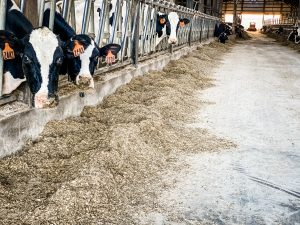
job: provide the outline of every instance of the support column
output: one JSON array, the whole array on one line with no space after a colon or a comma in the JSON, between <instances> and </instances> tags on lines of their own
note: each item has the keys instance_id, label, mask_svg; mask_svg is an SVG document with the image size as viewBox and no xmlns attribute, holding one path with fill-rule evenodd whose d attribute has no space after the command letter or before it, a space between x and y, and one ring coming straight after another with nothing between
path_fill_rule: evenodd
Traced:
<instances>
[{"instance_id":1,"label":"support column","mask_svg":"<svg viewBox=\"0 0 300 225\"><path fill-rule=\"evenodd\" d=\"M24 9L24 13L25 15L33 25L35 27L39 26L38 25L38 19L39 21L38 12L38 0L28 0L23 2L26 3L23 5ZM20 0L15 0L15 1L20 8Z\"/></svg>"},{"instance_id":2,"label":"support column","mask_svg":"<svg viewBox=\"0 0 300 225\"><path fill-rule=\"evenodd\" d=\"M233 31L234 32L235 32L235 28L237 24L237 0L234 0L233 5L234 9L233 10L233 29L232 27Z\"/></svg>"}]
</instances>

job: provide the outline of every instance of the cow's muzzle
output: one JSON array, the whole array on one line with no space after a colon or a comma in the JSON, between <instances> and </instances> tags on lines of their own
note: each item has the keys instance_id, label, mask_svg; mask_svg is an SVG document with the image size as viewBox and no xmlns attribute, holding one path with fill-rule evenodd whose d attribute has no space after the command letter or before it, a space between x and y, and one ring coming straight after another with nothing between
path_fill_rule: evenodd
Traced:
<instances>
[{"instance_id":1,"label":"cow's muzzle","mask_svg":"<svg viewBox=\"0 0 300 225\"><path fill-rule=\"evenodd\" d=\"M92 76L88 75L90 76L78 75L76 78L76 84L80 86L94 88L94 82Z\"/></svg>"},{"instance_id":2,"label":"cow's muzzle","mask_svg":"<svg viewBox=\"0 0 300 225\"><path fill-rule=\"evenodd\" d=\"M55 94L48 94L50 95L44 94L34 95L34 102L33 104L35 108L49 108L56 107L58 105L59 99L57 95Z\"/></svg>"}]
</instances>

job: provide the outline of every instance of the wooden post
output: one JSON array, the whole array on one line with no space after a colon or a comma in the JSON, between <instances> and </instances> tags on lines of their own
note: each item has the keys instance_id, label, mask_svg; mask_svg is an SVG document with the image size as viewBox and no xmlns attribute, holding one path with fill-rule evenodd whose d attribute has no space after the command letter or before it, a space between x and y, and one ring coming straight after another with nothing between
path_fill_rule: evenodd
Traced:
<instances>
[{"instance_id":1,"label":"wooden post","mask_svg":"<svg viewBox=\"0 0 300 225\"><path fill-rule=\"evenodd\" d=\"M237 24L236 21L237 23L237 0L234 0L234 4L233 15L233 29L232 27L233 31L234 32L235 32L235 28Z\"/></svg>"},{"instance_id":2,"label":"wooden post","mask_svg":"<svg viewBox=\"0 0 300 225\"><path fill-rule=\"evenodd\" d=\"M38 16L38 0L27 0L25 3L24 14L29 20L33 25L35 27L39 26L38 25L38 21L39 17ZM20 8L20 0L15 0L15 1Z\"/></svg>"}]
</instances>

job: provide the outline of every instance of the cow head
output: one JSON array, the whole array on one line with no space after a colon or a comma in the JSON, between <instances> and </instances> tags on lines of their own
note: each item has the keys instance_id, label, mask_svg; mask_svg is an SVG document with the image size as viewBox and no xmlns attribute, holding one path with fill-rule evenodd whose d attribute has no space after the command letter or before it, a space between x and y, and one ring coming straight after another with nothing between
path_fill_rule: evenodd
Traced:
<instances>
[{"instance_id":1,"label":"cow head","mask_svg":"<svg viewBox=\"0 0 300 225\"><path fill-rule=\"evenodd\" d=\"M179 18L178 14L175 12L171 12L168 14L163 14L159 13L157 16L156 33L157 31L158 37L161 37L163 35L164 31L165 33L168 37L168 43L171 44L176 44L178 41L177 36L178 30L182 28L187 24L191 21L190 20L185 18Z\"/></svg>"},{"instance_id":2,"label":"cow head","mask_svg":"<svg viewBox=\"0 0 300 225\"><path fill-rule=\"evenodd\" d=\"M116 54L121 50L121 46L116 44L111 44L107 45L102 48L99 48L92 38L87 35L82 34L73 36L70 40L65 43L64 47L65 55L67 56L68 66L68 73L72 81L73 81L77 84L83 84L87 85L92 88L94 88L94 84L93 77L95 69L98 63L98 58L103 56L107 57L106 61L109 63L114 62L114 58Z\"/></svg>"},{"instance_id":3,"label":"cow head","mask_svg":"<svg viewBox=\"0 0 300 225\"><path fill-rule=\"evenodd\" d=\"M0 47L2 50L4 62L3 73L2 95L7 95L9 94L17 88L22 82L26 81L24 74L22 70L22 64L21 66L22 61L21 54L22 49L20 45L19 44L18 39L12 34L8 32L2 31L0 31Z\"/></svg>"},{"instance_id":4,"label":"cow head","mask_svg":"<svg viewBox=\"0 0 300 225\"><path fill-rule=\"evenodd\" d=\"M34 102L33 103L36 108L43 108L57 103L57 97L56 93L58 88L58 72L64 57L60 41L55 34L45 27L43 27L32 30L32 32L25 37L21 39L16 38L14 34L6 31L0 31L0 44L2 48L7 42L11 47L17 56L21 58L21 63L23 72L27 80L30 89L33 95Z\"/></svg>"}]
</instances>

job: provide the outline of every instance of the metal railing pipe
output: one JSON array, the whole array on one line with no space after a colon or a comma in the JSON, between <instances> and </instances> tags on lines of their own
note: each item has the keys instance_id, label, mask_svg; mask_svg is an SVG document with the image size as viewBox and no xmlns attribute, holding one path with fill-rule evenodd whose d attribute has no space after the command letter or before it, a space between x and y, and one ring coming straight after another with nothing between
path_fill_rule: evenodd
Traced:
<instances>
[{"instance_id":1,"label":"metal railing pipe","mask_svg":"<svg viewBox=\"0 0 300 225\"><path fill-rule=\"evenodd\" d=\"M82 20L82 24L81 33L83 34L87 34L89 26L90 14L91 10L91 6L92 0L86 0L85 3L84 11Z\"/></svg>"},{"instance_id":2,"label":"metal railing pipe","mask_svg":"<svg viewBox=\"0 0 300 225\"><path fill-rule=\"evenodd\" d=\"M0 0L0 30L4 30L5 29L6 15L7 0ZM0 51L0 98L2 97L2 93L3 79L3 68L4 62L1 48Z\"/></svg>"},{"instance_id":3,"label":"metal railing pipe","mask_svg":"<svg viewBox=\"0 0 300 225\"><path fill-rule=\"evenodd\" d=\"M39 26L42 26L43 22L43 13L44 15L43 11L44 13L45 4L45 0L40 0L39 3L40 1L39 16Z\"/></svg>"},{"instance_id":4,"label":"metal railing pipe","mask_svg":"<svg viewBox=\"0 0 300 225\"><path fill-rule=\"evenodd\" d=\"M62 15L64 19L68 22L69 16L70 0L64 0L63 3Z\"/></svg>"},{"instance_id":5,"label":"metal railing pipe","mask_svg":"<svg viewBox=\"0 0 300 225\"><path fill-rule=\"evenodd\" d=\"M53 30L54 24L55 15L56 7L56 0L52 0L51 3L50 9L49 24L49 29Z\"/></svg>"},{"instance_id":6,"label":"metal railing pipe","mask_svg":"<svg viewBox=\"0 0 300 225\"><path fill-rule=\"evenodd\" d=\"M25 9L26 0L21 0L20 3L20 9L23 14Z\"/></svg>"}]
</instances>

